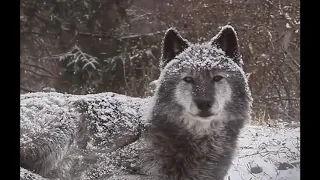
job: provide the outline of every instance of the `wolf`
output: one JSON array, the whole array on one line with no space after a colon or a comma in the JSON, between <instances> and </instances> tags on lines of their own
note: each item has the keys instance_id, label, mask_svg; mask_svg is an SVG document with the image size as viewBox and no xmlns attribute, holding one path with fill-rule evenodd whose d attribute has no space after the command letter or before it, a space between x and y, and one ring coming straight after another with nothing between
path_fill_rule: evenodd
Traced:
<instances>
[{"instance_id":1,"label":"wolf","mask_svg":"<svg viewBox=\"0 0 320 180\"><path fill-rule=\"evenodd\" d=\"M248 81L243 69L243 61L239 51L238 38L233 26L227 25L222 28L218 34L209 41L201 44L192 44L182 37L176 29L170 28L166 33L163 41L161 69L160 77L155 81L156 87L154 96L149 101L149 109L146 116L147 119L141 137L136 141L111 153L108 160L95 165L91 170L84 172L87 176L92 178L94 174L98 174L110 168L109 162L125 168L128 174L124 177L117 176L112 179L129 179L140 180L144 179L161 180L223 180L227 173L232 162L233 156L237 146L238 135L245 124L250 122L252 99ZM104 179L100 177L92 179Z\"/></svg>"},{"instance_id":2,"label":"wolf","mask_svg":"<svg viewBox=\"0 0 320 180\"><path fill-rule=\"evenodd\" d=\"M168 29L164 41L162 71L158 80L158 86L153 97L152 109L149 114L150 123L147 128L145 138L147 145L142 154L141 172L158 176L168 180L223 180L231 164L236 147L239 132L250 119L252 99L250 90L246 76L243 70L243 61L240 55L237 34L232 26L227 25L222 28L218 34L209 41L201 44L192 44L182 37L176 29Z\"/></svg>"},{"instance_id":3,"label":"wolf","mask_svg":"<svg viewBox=\"0 0 320 180\"><path fill-rule=\"evenodd\" d=\"M252 101L251 94L243 68L243 63L239 50L237 35L233 27L227 25L222 28L218 34L209 41L201 44L192 44L182 37L176 29L171 28L166 32L162 42L162 53L159 78L153 82L156 88L153 96L145 99L129 97L113 93L104 93L96 95L87 95L81 96L52 93L28 95L21 97L21 114L20 163L21 169L38 174L47 179L66 179L151 180L202 180L207 179L222 180L229 169L237 144L238 135L244 124L250 120L251 105Z\"/></svg>"},{"instance_id":4,"label":"wolf","mask_svg":"<svg viewBox=\"0 0 320 180\"><path fill-rule=\"evenodd\" d=\"M104 155L133 142L140 136L143 125L141 119L143 115L143 107L146 105L148 98L144 99L127 96L110 92L105 93L82 95L76 95L64 94L53 92L47 93L39 92L21 95L20 100L20 163L21 179L31 179L36 174L44 178L51 179L72 180L79 179L83 170L88 168L99 160Z\"/></svg>"}]
</instances>

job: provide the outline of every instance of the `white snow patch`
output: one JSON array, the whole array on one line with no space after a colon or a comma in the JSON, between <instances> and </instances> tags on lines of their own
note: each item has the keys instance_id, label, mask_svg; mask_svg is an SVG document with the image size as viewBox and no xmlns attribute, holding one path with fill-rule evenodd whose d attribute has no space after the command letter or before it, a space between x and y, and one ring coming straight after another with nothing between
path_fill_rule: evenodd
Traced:
<instances>
[{"instance_id":1,"label":"white snow patch","mask_svg":"<svg viewBox=\"0 0 320 180\"><path fill-rule=\"evenodd\" d=\"M271 180L296 180L300 179L300 127L294 128L287 128L282 125L278 125L278 127L272 127L248 125L243 130L240 136L239 141L238 149L232 165L227 176L226 175L225 180ZM294 164L288 170L279 170L280 163ZM261 173L254 172L251 172L252 168L257 168L257 166L261 168Z\"/></svg>"}]
</instances>

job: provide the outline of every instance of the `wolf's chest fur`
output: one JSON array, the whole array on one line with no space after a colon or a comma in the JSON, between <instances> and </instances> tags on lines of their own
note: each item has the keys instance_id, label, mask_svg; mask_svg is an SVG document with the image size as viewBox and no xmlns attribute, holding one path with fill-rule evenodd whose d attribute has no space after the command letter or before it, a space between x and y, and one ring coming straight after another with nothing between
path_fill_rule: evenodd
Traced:
<instances>
[{"instance_id":1,"label":"wolf's chest fur","mask_svg":"<svg viewBox=\"0 0 320 180\"><path fill-rule=\"evenodd\" d=\"M149 132L152 132L149 137L152 143L152 146L149 150L149 156L145 159L147 160L146 167L153 174L155 173L169 180L201 180L207 179L220 180L227 172L227 168L230 164L232 159L232 154L236 145L236 138L238 133L232 130L227 127L218 132L214 132L198 137L186 131L178 130L173 124L172 126L168 126L164 129L160 128L151 128ZM174 129L176 131L170 131Z\"/></svg>"}]
</instances>

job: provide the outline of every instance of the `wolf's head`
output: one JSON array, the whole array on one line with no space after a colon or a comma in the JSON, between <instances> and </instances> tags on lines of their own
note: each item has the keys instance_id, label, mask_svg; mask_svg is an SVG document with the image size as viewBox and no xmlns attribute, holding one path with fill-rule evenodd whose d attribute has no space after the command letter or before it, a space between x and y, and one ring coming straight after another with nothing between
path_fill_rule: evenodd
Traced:
<instances>
[{"instance_id":1,"label":"wolf's head","mask_svg":"<svg viewBox=\"0 0 320 180\"><path fill-rule=\"evenodd\" d=\"M176 30L171 28L167 31L163 40L161 69L161 74L158 80L158 86L155 93L155 106L153 110L153 114L158 115L166 115L169 119L186 125L199 130L211 126L213 122L240 121L242 122L249 119L249 115L251 102L251 96L246 77L243 71L243 62L239 53L238 39L235 31L231 26L227 25L222 28L219 33L208 42L201 44L191 44L186 39L182 38Z\"/></svg>"}]
</instances>

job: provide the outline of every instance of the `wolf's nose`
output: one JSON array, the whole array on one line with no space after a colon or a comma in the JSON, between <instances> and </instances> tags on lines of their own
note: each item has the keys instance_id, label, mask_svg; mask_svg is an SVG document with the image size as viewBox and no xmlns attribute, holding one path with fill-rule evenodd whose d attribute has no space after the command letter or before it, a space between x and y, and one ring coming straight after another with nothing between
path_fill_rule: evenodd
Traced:
<instances>
[{"instance_id":1,"label":"wolf's nose","mask_svg":"<svg viewBox=\"0 0 320 180\"><path fill-rule=\"evenodd\" d=\"M199 110L204 111L208 111L212 106L212 101L205 99L194 99L195 103L197 106Z\"/></svg>"}]
</instances>

